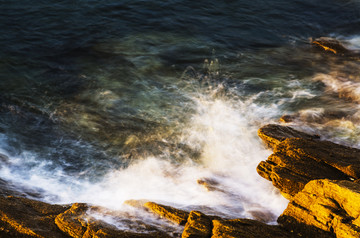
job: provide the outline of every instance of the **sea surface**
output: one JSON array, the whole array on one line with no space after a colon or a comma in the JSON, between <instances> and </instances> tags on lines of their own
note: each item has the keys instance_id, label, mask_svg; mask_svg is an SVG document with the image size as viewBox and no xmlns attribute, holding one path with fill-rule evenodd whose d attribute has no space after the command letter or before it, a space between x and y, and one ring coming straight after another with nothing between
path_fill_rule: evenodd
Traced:
<instances>
[{"instance_id":1,"label":"sea surface","mask_svg":"<svg viewBox=\"0 0 360 238\"><path fill-rule=\"evenodd\" d=\"M360 67L358 59L341 57L314 49L309 42L318 37L334 37L351 50L360 50L360 2L356 0L252 0L198 1L176 0L162 1L148 0L116 1L112 0L36 1L21 0L9 1L0 0L0 153L8 156L0 161L0 177L28 197L52 203L84 202L118 211L125 209L123 203L127 199L145 199L187 210L195 209L232 218L259 218L259 212L269 215L267 222L274 223L288 203L271 184L256 174L256 165L271 154L257 136L257 129L268 123L279 123L280 116L291 115L294 119L289 125L306 132L319 134L321 138L360 148ZM200 184L205 181L216 188L208 190ZM121 221L108 218L121 227Z\"/></svg>"}]
</instances>

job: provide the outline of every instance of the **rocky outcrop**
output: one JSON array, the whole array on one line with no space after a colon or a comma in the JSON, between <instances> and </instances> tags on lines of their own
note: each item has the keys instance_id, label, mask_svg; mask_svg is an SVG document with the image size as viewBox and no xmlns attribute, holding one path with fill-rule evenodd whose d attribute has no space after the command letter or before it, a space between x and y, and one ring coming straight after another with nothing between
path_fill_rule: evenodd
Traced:
<instances>
[{"instance_id":1,"label":"rocky outcrop","mask_svg":"<svg viewBox=\"0 0 360 238\"><path fill-rule=\"evenodd\" d=\"M142 208L147 210L161 217L180 225L184 225L187 221L189 214L190 213L170 206L162 205L157 203L151 202L144 200L128 200L124 202L124 204L137 208Z\"/></svg>"},{"instance_id":2,"label":"rocky outcrop","mask_svg":"<svg viewBox=\"0 0 360 238\"><path fill-rule=\"evenodd\" d=\"M308 183L301 192L298 193L293 199L278 220L283 226L303 231L316 229L329 237L335 236L339 238L342 237L360 237L360 184L345 180L337 181L324 179L326 180L315 180Z\"/></svg>"},{"instance_id":3,"label":"rocky outcrop","mask_svg":"<svg viewBox=\"0 0 360 238\"><path fill-rule=\"evenodd\" d=\"M0 237L27 237L46 238L50 237L59 238L68 237L58 229L54 222L56 216L68 209L68 206L53 205L20 197L0 197Z\"/></svg>"},{"instance_id":4,"label":"rocky outcrop","mask_svg":"<svg viewBox=\"0 0 360 238\"><path fill-rule=\"evenodd\" d=\"M278 226L273 226L262 223L257 221L246 219L235 219L231 220L213 220L212 238L221 238L225 237L230 238L250 238L267 237L285 238L298 237L287 231Z\"/></svg>"},{"instance_id":5,"label":"rocky outcrop","mask_svg":"<svg viewBox=\"0 0 360 238\"><path fill-rule=\"evenodd\" d=\"M284 238L299 237L297 233L295 236L295 234L287 230L280 226L272 225L268 225L264 223L258 221L247 219L235 219L227 220L217 217L204 215L203 213L196 211L192 211L189 216L189 217L182 234L182 238L221 238L225 237L230 238L236 238L240 237L245 238L256 238L260 237L279 238ZM301 237L307 237L306 235Z\"/></svg>"},{"instance_id":6,"label":"rocky outcrop","mask_svg":"<svg viewBox=\"0 0 360 238\"><path fill-rule=\"evenodd\" d=\"M148 202L144 204L144 207L148 208L150 211L160 216L176 223L180 225L185 225L185 224L187 221L189 214L188 212L181 210L168 206L163 205L152 202Z\"/></svg>"},{"instance_id":7,"label":"rocky outcrop","mask_svg":"<svg viewBox=\"0 0 360 238\"><path fill-rule=\"evenodd\" d=\"M234 219L228 220L215 216L209 216L199 211L185 211L173 207L144 200L129 200L124 203L138 209L135 213L111 211L101 207L80 203L62 206L54 205L19 197L0 197L0 237L60 237L89 238L124 237L141 238L150 237L166 238L171 237L194 238L207 238L238 237L253 238L257 237L282 238L302 237L303 238L360 237L360 150L340 145L327 141L320 141L317 136L312 136L289 127L285 127L277 125L269 125L259 129L259 136L273 149L273 153L267 160L260 163L257 169L260 175L273 182L290 201L288 207L278 219L279 225L269 225L259 221L244 219ZM203 178L196 181L209 191L223 192L215 179ZM254 211L253 216L266 221L266 214L261 211ZM172 222L159 222L159 218L164 218ZM140 213L141 219L133 215Z\"/></svg>"},{"instance_id":8,"label":"rocky outcrop","mask_svg":"<svg viewBox=\"0 0 360 238\"><path fill-rule=\"evenodd\" d=\"M283 131L289 131L289 127L270 126L279 130L278 136L275 130L269 132L260 128L265 143L273 142L273 153L267 160L260 163L257 168L258 173L263 177L271 181L275 187L279 188L283 195L290 200L288 207L278 219L279 224L294 234L299 234L303 237L360 237L360 182L360 150L326 141L322 141L304 137L294 138L294 135L302 135L290 128L291 133L287 139Z\"/></svg>"},{"instance_id":9,"label":"rocky outcrop","mask_svg":"<svg viewBox=\"0 0 360 238\"><path fill-rule=\"evenodd\" d=\"M311 135L303 132L298 131L290 127L273 124L269 124L262 127L258 130L258 135L264 142L269 148L274 148L283 141L288 138L294 138L313 139L319 139L319 136L315 135Z\"/></svg>"},{"instance_id":10,"label":"rocky outcrop","mask_svg":"<svg viewBox=\"0 0 360 238\"><path fill-rule=\"evenodd\" d=\"M248 219L239 219L227 220L217 216L210 216L198 211L192 211L189 213L175 208L141 200L131 200L124 202L128 205L144 209L150 212L156 212L156 214L162 214L161 217L174 221L173 216L180 217L179 214L186 215L187 219L185 223L181 222L176 223L185 225L181 237L184 238L205 238L236 237L253 238L264 237L264 233L269 238L289 237L287 238L296 237L293 233L279 226L268 225L262 222ZM156 207L156 209L149 209L149 207ZM174 219L178 220L179 218Z\"/></svg>"},{"instance_id":11,"label":"rocky outcrop","mask_svg":"<svg viewBox=\"0 0 360 238\"><path fill-rule=\"evenodd\" d=\"M141 224L142 227L146 226L146 232L139 232L127 230L120 230L115 226L107 223L101 220L94 218L91 214L90 210L98 210L100 207L90 207L89 205L81 203L75 203L65 212L58 215L55 220L56 225L65 233L71 237L78 238L103 238L107 237L111 238L115 238L119 237L124 238L156 238L154 237L162 238L166 238L171 237L166 234L149 225Z\"/></svg>"},{"instance_id":12,"label":"rocky outcrop","mask_svg":"<svg viewBox=\"0 0 360 238\"><path fill-rule=\"evenodd\" d=\"M275 187L279 188L285 197L290 198L302 190L307 183L312 180L319 179L348 180L360 179L360 150L344 146L327 141L322 141L304 138L292 138L297 134L295 130L288 127L277 126L280 136L272 136L276 134L273 130L269 134L265 129L260 129L263 136L261 138L267 143L270 141L276 141L273 153L266 161L261 161L257 168L257 172L266 179L271 181ZM283 130L291 131L290 138L285 138ZM277 138L281 136L281 140Z\"/></svg>"},{"instance_id":13,"label":"rocky outcrop","mask_svg":"<svg viewBox=\"0 0 360 238\"><path fill-rule=\"evenodd\" d=\"M187 222L184 228L184 230L182 234L182 238L207 238L211 236L212 230L212 219L209 217L198 211L191 211L188 218Z\"/></svg>"}]
</instances>

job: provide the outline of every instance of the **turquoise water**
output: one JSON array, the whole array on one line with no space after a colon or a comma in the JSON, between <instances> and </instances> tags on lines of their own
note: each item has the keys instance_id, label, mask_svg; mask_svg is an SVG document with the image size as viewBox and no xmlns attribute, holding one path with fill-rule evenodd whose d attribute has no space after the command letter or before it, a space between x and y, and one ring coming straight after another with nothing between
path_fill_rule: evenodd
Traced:
<instances>
[{"instance_id":1,"label":"turquoise water","mask_svg":"<svg viewBox=\"0 0 360 238\"><path fill-rule=\"evenodd\" d=\"M358 1L197 1L106 1L35 1L0 2L0 150L10 158L0 169L0 178L14 183L17 190L35 189L37 199L55 203L87 202L115 209L122 209L121 203L127 199L148 199L187 209L195 208L231 217L254 217L254 211L266 211L274 215L270 222L274 222L287 203L271 185L258 176L255 167L270 154L257 137L256 132L259 127L268 123L279 123L280 116L291 115L295 118L290 125L343 144L360 147L359 128L359 64L357 60L339 57L313 49L310 44L311 38L326 36L337 38L350 48L356 50L360 48L359 23L360 7ZM196 182L200 179L210 179L217 182L219 190L207 191Z\"/></svg>"}]
</instances>

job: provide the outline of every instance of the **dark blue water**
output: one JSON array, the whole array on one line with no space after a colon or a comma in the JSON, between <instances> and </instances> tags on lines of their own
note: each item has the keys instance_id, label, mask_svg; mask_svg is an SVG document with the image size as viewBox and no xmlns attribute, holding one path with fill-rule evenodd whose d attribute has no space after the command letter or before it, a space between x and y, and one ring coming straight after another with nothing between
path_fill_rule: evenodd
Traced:
<instances>
[{"instance_id":1,"label":"dark blue water","mask_svg":"<svg viewBox=\"0 0 360 238\"><path fill-rule=\"evenodd\" d=\"M189 183L187 175L194 165L199 176L215 176L232 190L255 185L247 182L247 170L254 174L257 162L266 158L267 152L256 137L256 129L267 123L277 122L281 115L290 114L298 118L292 125L344 144L360 146L358 115L359 94L358 60L341 58L313 49L309 40L324 36L338 38L349 47L356 48L360 46L360 3L356 1L260 1L132 1L0 1L0 151L10 157L10 162L3 165L0 176L4 179L30 187L35 185L47 200L73 202L78 200L112 206L113 199L85 198L105 182L110 186L100 190L105 194L116 189L116 184L132 184L132 178L143 174L149 188L163 179L163 184L156 195L146 189L140 194L126 187L121 187L114 197L120 200L132 198L149 198L166 201L171 199L175 191L167 191L168 174L187 171L172 180L180 180L174 188L180 183L187 184L189 190L178 201L187 200L183 206L205 203L214 208L223 204L236 204L237 199L248 201L257 197L248 198L239 190L236 199L228 194L221 199L206 200L196 186L196 177ZM68 192L57 194L46 181L56 184ZM243 216L251 216L244 209L246 203L236 211ZM231 167L240 168L245 177L238 177ZM142 171L147 167L160 170L155 174ZM275 213L282 210L271 204L269 210ZM231 181L241 181L242 185L234 189ZM236 167L232 157L236 157L243 162ZM124 196L120 189L128 191Z\"/></svg>"}]
</instances>

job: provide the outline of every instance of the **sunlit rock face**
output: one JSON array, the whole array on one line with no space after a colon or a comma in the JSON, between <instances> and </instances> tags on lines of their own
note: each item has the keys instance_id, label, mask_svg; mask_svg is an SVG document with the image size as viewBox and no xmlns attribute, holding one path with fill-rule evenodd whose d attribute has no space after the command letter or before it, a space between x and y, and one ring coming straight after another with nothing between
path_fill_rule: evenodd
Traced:
<instances>
[{"instance_id":1,"label":"sunlit rock face","mask_svg":"<svg viewBox=\"0 0 360 238\"><path fill-rule=\"evenodd\" d=\"M258 173L263 177L271 181L275 187L279 188L282 193L285 197L290 198L302 190L309 181L316 179L322 179L326 178L331 179L351 180L358 179L360 175L359 159L360 157L360 150L340 145L327 141L322 141L315 139L307 139L302 132L296 132L296 130L280 126L272 126L277 129L278 133L274 130L268 131L269 125L259 130L261 137L266 143L276 141L273 153L267 160L260 163L257 168ZM284 131L289 131L292 133L284 134ZM280 143L278 138L284 139Z\"/></svg>"},{"instance_id":2,"label":"sunlit rock face","mask_svg":"<svg viewBox=\"0 0 360 238\"><path fill-rule=\"evenodd\" d=\"M338 237L359 237L360 229L359 223L360 209L360 184L354 182L343 180L315 180L308 183L301 192L298 193L289 204L287 208L281 216L279 217L278 222L284 226L293 229L307 230L315 228L328 233L329 237L335 236Z\"/></svg>"}]
</instances>

